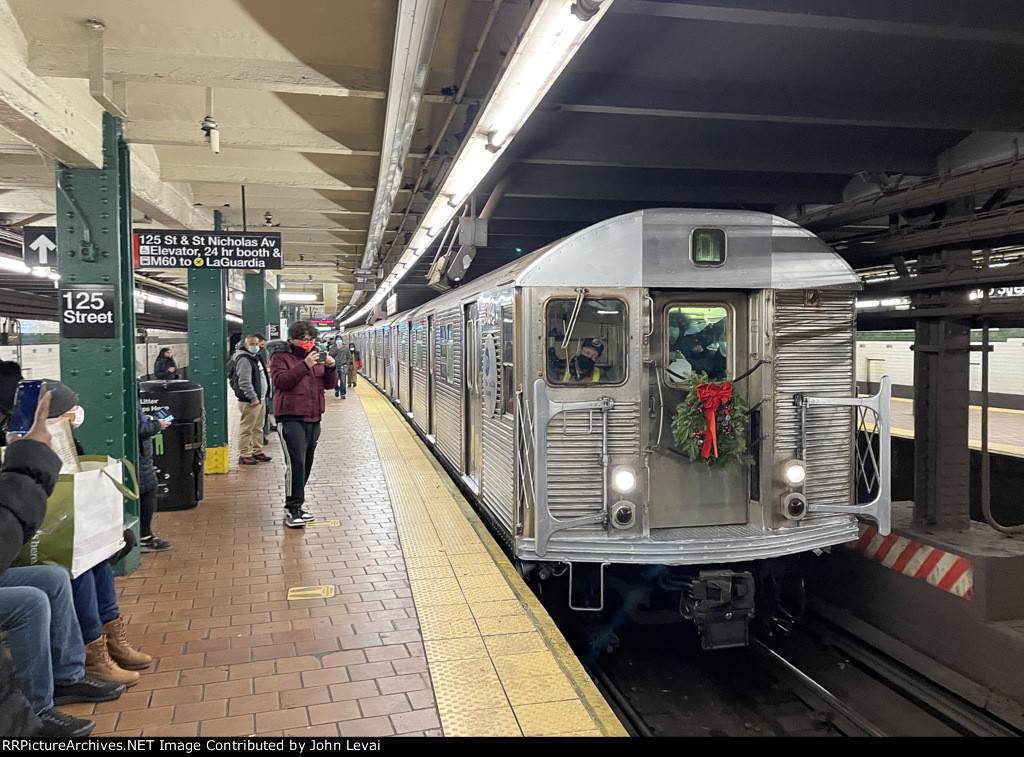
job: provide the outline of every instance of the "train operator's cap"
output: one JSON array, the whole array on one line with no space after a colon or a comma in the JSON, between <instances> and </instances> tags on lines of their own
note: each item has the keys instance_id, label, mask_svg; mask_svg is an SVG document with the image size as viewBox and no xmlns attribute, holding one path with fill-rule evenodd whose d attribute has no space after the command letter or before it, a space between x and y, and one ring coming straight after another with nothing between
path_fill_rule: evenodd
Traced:
<instances>
[{"instance_id":1,"label":"train operator's cap","mask_svg":"<svg viewBox=\"0 0 1024 757\"><path fill-rule=\"evenodd\" d=\"M602 339L596 338L585 338L582 343L581 348L589 347L597 350L599 356L602 355L605 345Z\"/></svg>"}]
</instances>

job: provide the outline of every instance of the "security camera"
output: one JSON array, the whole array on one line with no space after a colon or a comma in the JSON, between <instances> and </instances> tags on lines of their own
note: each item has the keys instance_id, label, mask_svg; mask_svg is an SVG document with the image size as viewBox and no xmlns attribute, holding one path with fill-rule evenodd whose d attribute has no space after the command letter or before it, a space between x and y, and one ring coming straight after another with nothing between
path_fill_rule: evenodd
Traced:
<instances>
[{"instance_id":1,"label":"security camera","mask_svg":"<svg viewBox=\"0 0 1024 757\"><path fill-rule=\"evenodd\" d=\"M264 225L269 227L273 225L273 219L272 215L270 211L266 211L264 218Z\"/></svg>"},{"instance_id":2,"label":"security camera","mask_svg":"<svg viewBox=\"0 0 1024 757\"><path fill-rule=\"evenodd\" d=\"M206 116L201 123L200 128L205 134L208 140L213 153L219 154L220 150L220 142L219 129L216 121L210 116Z\"/></svg>"}]
</instances>

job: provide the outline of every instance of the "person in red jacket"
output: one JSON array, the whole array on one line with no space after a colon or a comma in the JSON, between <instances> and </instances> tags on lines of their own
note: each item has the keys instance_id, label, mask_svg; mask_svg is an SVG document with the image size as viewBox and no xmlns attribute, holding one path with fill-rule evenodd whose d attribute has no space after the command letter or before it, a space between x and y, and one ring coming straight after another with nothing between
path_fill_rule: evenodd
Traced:
<instances>
[{"instance_id":1,"label":"person in red jacket","mask_svg":"<svg viewBox=\"0 0 1024 757\"><path fill-rule=\"evenodd\" d=\"M334 359L313 349L317 332L309 321L298 321L288 329L288 344L268 345L268 351L273 351L270 363L270 374L274 390L273 411L285 451L286 473L285 525L290 528L301 528L315 517L304 510L304 489L312 467L315 451L320 434L320 419L325 410L325 391L333 390L339 381Z\"/></svg>"}]
</instances>

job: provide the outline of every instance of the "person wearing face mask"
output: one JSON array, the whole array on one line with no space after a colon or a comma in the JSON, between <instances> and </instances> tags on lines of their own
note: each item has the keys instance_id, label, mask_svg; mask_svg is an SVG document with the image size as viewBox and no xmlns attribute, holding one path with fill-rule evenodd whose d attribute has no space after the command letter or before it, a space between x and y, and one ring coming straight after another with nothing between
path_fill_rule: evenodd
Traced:
<instances>
[{"instance_id":1,"label":"person wearing face mask","mask_svg":"<svg viewBox=\"0 0 1024 757\"><path fill-rule=\"evenodd\" d=\"M324 392L334 389L338 381L338 373L334 358L314 351L316 330L309 321L298 321L288 329L288 344L267 346L273 353L270 364L272 383L275 388L274 413L285 451L287 470L285 508L285 525L290 528L301 528L314 517L304 510L304 489L312 468L314 455L320 433L320 419L325 410Z\"/></svg>"},{"instance_id":2,"label":"person wearing face mask","mask_svg":"<svg viewBox=\"0 0 1024 757\"><path fill-rule=\"evenodd\" d=\"M154 368L153 373L156 380L172 380L179 379L180 377L172 355L171 348L162 348L154 364Z\"/></svg>"},{"instance_id":3,"label":"person wearing face mask","mask_svg":"<svg viewBox=\"0 0 1024 757\"><path fill-rule=\"evenodd\" d=\"M329 350L329 354L335 361L336 366L339 372L339 380L335 390L335 397L339 397L345 400L347 393L347 382L341 380L341 376L347 373L350 357L350 352L344 345L342 338L339 336L335 338L333 343Z\"/></svg>"},{"instance_id":4,"label":"person wearing face mask","mask_svg":"<svg viewBox=\"0 0 1024 757\"><path fill-rule=\"evenodd\" d=\"M584 338L577 354L568 362L563 377L563 383L575 383L579 382L590 383L597 383L601 381L601 372L596 363L604 349L604 342L597 338Z\"/></svg>"},{"instance_id":5,"label":"person wearing face mask","mask_svg":"<svg viewBox=\"0 0 1024 757\"><path fill-rule=\"evenodd\" d=\"M164 552L172 546L166 541L154 535L152 529L152 519L156 509L157 490L158 486L157 470L154 461L154 437L170 426L170 421L154 418L144 413L140 403L137 407L138 415L138 429L140 444L139 473L140 507L140 535L139 546L142 553Z\"/></svg>"},{"instance_id":6,"label":"person wearing face mask","mask_svg":"<svg viewBox=\"0 0 1024 757\"><path fill-rule=\"evenodd\" d=\"M362 367L361 355L359 350L355 347L354 343L349 343L348 350L347 375L346 377L348 385L352 387L356 387L358 369Z\"/></svg>"},{"instance_id":7,"label":"person wearing face mask","mask_svg":"<svg viewBox=\"0 0 1024 757\"><path fill-rule=\"evenodd\" d=\"M244 465L256 465L261 462L269 462L272 458L263 453L264 436L263 432L270 382L264 365L260 356L259 335L249 335L241 342L230 364L229 371L230 383L236 397L241 415L239 438L239 464Z\"/></svg>"}]
</instances>

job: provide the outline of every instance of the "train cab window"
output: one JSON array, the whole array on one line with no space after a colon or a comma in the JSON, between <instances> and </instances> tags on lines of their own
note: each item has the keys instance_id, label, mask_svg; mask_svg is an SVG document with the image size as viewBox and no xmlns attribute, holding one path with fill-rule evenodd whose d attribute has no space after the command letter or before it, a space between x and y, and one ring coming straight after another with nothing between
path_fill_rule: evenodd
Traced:
<instances>
[{"instance_id":1,"label":"train cab window","mask_svg":"<svg viewBox=\"0 0 1024 757\"><path fill-rule=\"evenodd\" d=\"M590 384L622 384L625 380L627 371L626 358L627 337L626 326L626 304L622 300L611 298L561 298L548 301L546 309L547 380L549 384L583 386Z\"/></svg>"},{"instance_id":2,"label":"train cab window","mask_svg":"<svg viewBox=\"0 0 1024 757\"><path fill-rule=\"evenodd\" d=\"M727 378L729 343L732 337L727 308L720 306L697 304L691 305L679 304L667 308L666 341L666 382L671 385L682 385L693 371L704 373L712 380L723 380Z\"/></svg>"}]
</instances>

